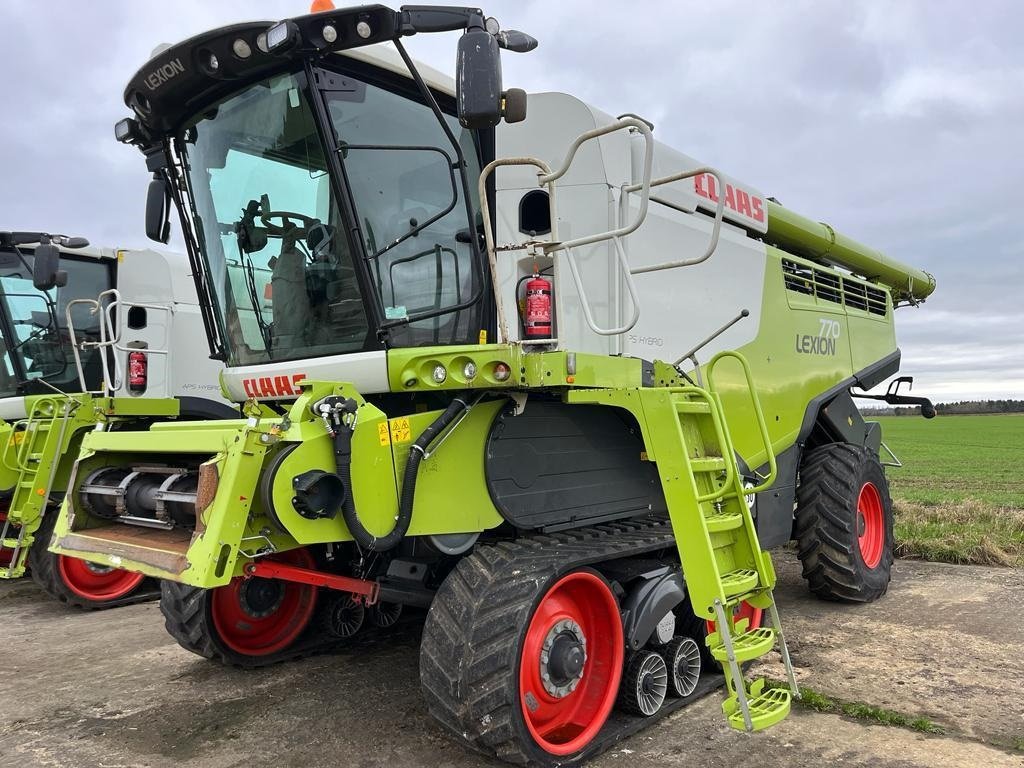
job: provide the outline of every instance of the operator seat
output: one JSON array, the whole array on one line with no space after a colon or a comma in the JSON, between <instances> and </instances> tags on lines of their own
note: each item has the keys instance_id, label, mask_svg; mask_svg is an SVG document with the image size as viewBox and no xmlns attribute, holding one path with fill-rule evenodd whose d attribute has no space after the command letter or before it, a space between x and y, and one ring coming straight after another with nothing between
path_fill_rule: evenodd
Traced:
<instances>
[{"instance_id":1,"label":"operator seat","mask_svg":"<svg viewBox=\"0 0 1024 768\"><path fill-rule=\"evenodd\" d=\"M271 279L273 302L272 309L273 325L272 350L290 350L309 346L306 336L311 324L312 316L310 301L306 287L305 254L296 248L294 236L284 236L281 252L273 266Z\"/></svg>"}]
</instances>

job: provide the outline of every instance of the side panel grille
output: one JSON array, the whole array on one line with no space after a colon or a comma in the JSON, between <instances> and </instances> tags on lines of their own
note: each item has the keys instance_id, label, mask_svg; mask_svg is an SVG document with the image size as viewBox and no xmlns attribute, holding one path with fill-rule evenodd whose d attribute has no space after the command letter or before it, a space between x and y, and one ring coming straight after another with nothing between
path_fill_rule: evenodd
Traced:
<instances>
[{"instance_id":1,"label":"side panel grille","mask_svg":"<svg viewBox=\"0 0 1024 768\"><path fill-rule=\"evenodd\" d=\"M887 299L886 292L866 283L829 271L806 265L787 259L782 259L782 265L785 288L789 291L857 310L884 317L887 313Z\"/></svg>"}]
</instances>

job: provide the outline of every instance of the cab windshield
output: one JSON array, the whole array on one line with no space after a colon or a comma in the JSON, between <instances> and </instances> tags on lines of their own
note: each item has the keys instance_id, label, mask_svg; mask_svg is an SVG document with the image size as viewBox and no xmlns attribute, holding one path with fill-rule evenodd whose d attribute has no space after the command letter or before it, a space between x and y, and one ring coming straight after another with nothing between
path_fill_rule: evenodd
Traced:
<instances>
[{"instance_id":1,"label":"cab windshield","mask_svg":"<svg viewBox=\"0 0 1024 768\"><path fill-rule=\"evenodd\" d=\"M105 263L94 260L62 257L60 267L68 274L67 285L44 292L33 287L32 276L33 256L31 250L21 248L21 255L13 251L0 251L0 346L0 397L54 391L42 381L63 391L76 392L81 390L70 342L66 313L69 302L76 299L93 299L111 286L111 270ZM99 337L99 316L90 312L87 305L76 305L71 309L77 340L97 341ZM93 348L81 353L87 389L98 389L103 378L99 353Z\"/></svg>"},{"instance_id":2,"label":"cab windshield","mask_svg":"<svg viewBox=\"0 0 1024 768\"><path fill-rule=\"evenodd\" d=\"M354 352L379 347L382 327L391 346L465 342L476 337L479 323L462 304L480 291L480 274L468 239L469 219L457 182L452 148L432 111L425 105L379 87L344 78L345 89L324 94L331 125L323 130L336 147L325 152L308 91L296 75L284 74L259 83L205 111L186 126L176 143L186 171L197 243L205 261L230 364L240 365ZM345 180L332 180L329 153L337 152Z\"/></svg>"}]
</instances>

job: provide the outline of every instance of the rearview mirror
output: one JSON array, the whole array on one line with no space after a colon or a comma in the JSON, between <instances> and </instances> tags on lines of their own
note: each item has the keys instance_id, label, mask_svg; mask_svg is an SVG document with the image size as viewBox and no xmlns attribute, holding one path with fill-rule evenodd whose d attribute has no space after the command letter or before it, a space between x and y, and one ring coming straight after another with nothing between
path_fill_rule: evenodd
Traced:
<instances>
[{"instance_id":1,"label":"rearview mirror","mask_svg":"<svg viewBox=\"0 0 1024 768\"><path fill-rule=\"evenodd\" d=\"M33 277L33 286L40 291L46 291L55 287L63 287L67 280L67 273L59 269L60 251L54 244L46 243L38 246L34 252Z\"/></svg>"},{"instance_id":2,"label":"rearview mirror","mask_svg":"<svg viewBox=\"0 0 1024 768\"><path fill-rule=\"evenodd\" d=\"M475 129L489 128L499 124L502 112L502 94L499 44L493 35L482 28L469 28L459 39L457 49L456 82L456 97L460 124L466 128Z\"/></svg>"},{"instance_id":3,"label":"rearview mirror","mask_svg":"<svg viewBox=\"0 0 1024 768\"><path fill-rule=\"evenodd\" d=\"M154 172L153 178L149 184L147 195L145 215L145 225L147 237L151 240L165 244L168 242L170 234L170 224L169 220L171 196L170 191L166 178Z\"/></svg>"}]
</instances>

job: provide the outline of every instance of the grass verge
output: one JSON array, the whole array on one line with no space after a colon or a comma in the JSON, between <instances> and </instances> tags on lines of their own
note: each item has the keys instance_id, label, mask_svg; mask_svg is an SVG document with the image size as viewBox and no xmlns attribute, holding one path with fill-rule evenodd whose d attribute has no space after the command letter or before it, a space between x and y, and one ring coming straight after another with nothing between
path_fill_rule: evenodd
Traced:
<instances>
[{"instance_id":1,"label":"grass verge","mask_svg":"<svg viewBox=\"0 0 1024 768\"><path fill-rule=\"evenodd\" d=\"M801 698L795 704L818 712L840 714L854 719L872 722L887 726L905 728L923 733L939 735L945 733L942 727L925 717L915 717L891 710L859 702L848 702L825 695L805 685L800 685ZM786 683L779 681L771 681L769 685L774 688L789 688Z\"/></svg>"},{"instance_id":2,"label":"grass verge","mask_svg":"<svg viewBox=\"0 0 1024 768\"><path fill-rule=\"evenodd\" d=\"M901 557L959 564L969 564L1024 567L1024 509L994 506L974 499L938 504L917 503L901 500L895 501L895 526L896 554Z\"/></svg>"}]
</instances>

